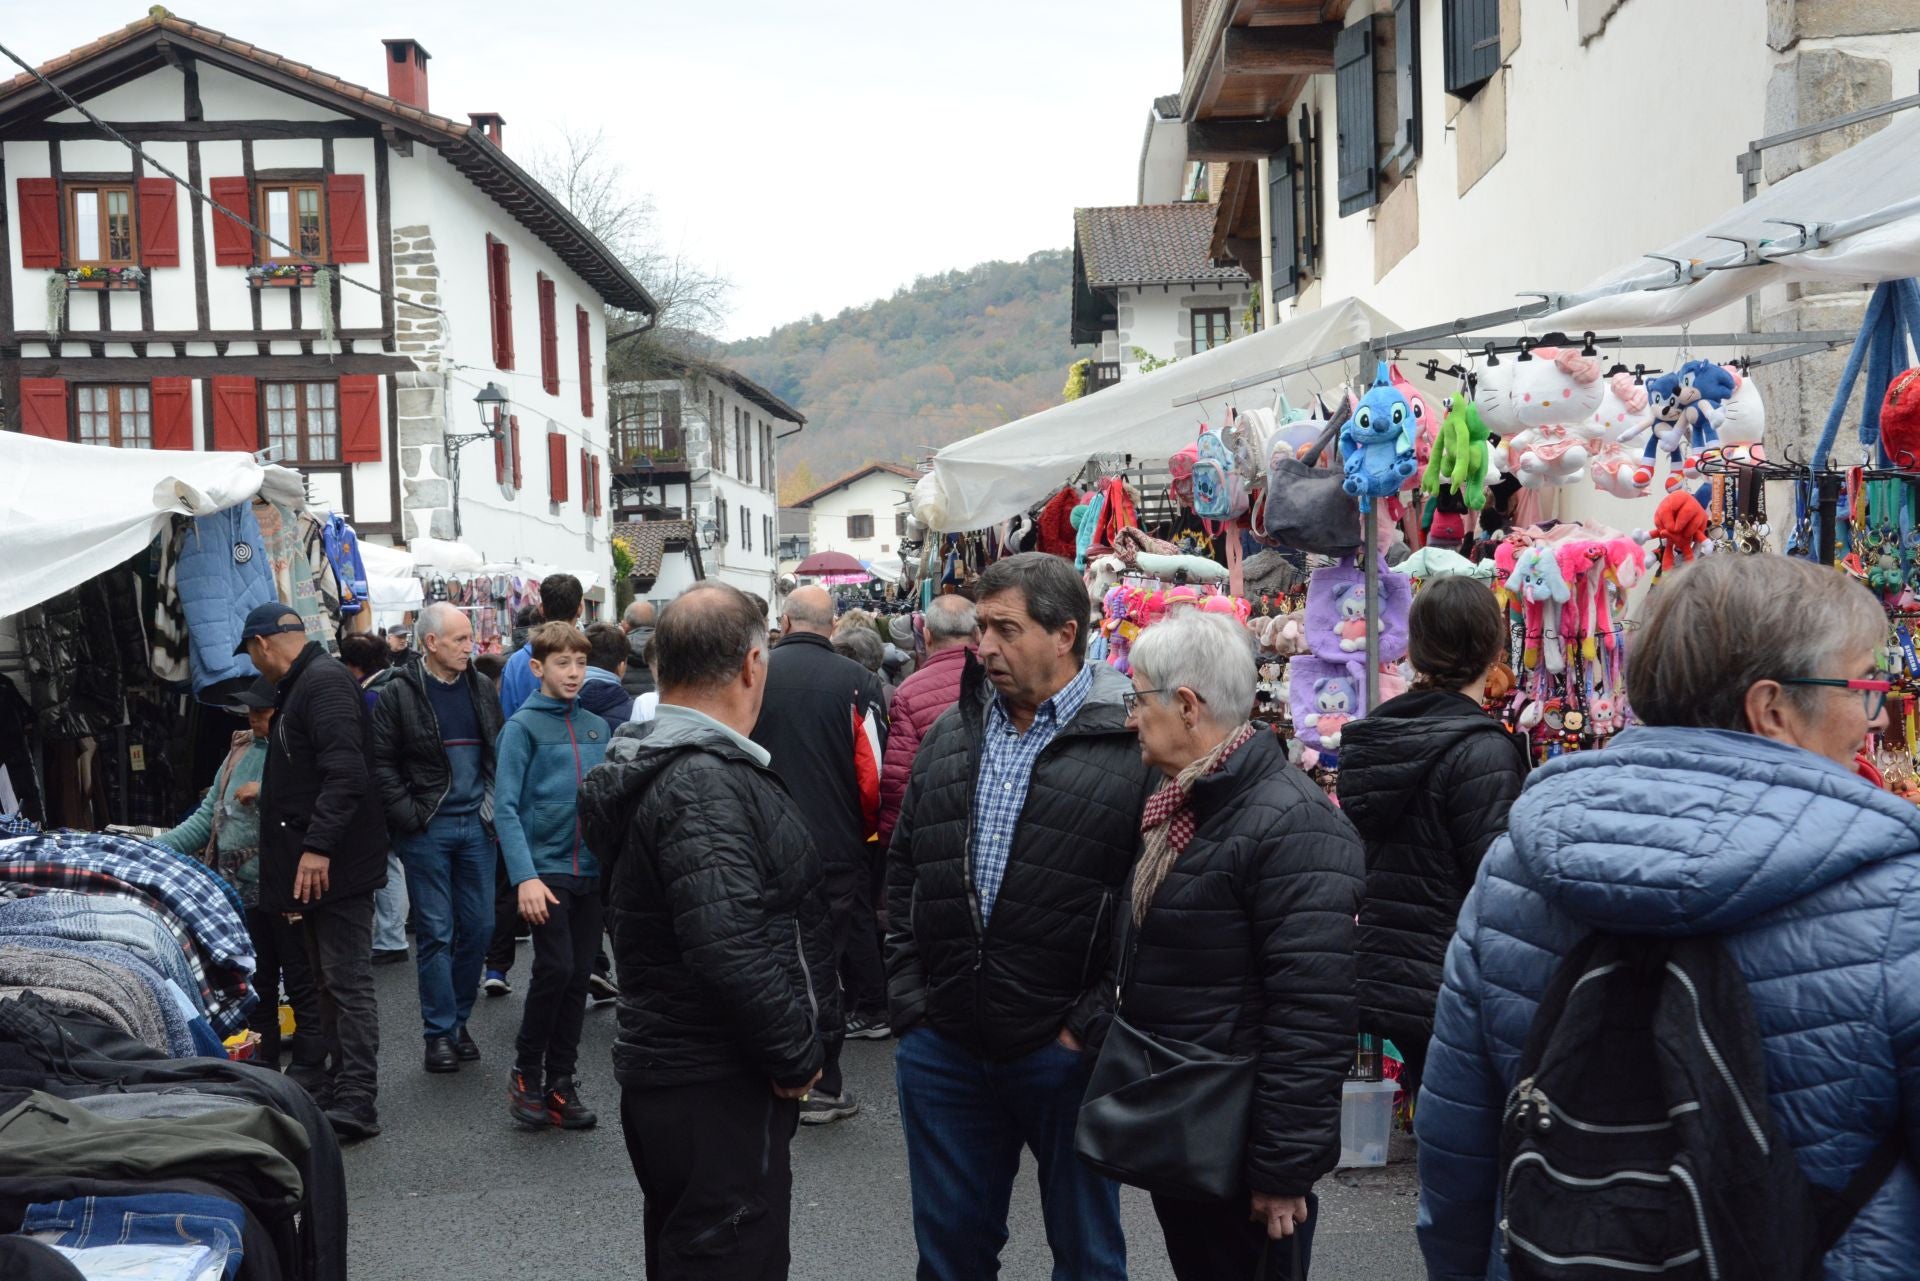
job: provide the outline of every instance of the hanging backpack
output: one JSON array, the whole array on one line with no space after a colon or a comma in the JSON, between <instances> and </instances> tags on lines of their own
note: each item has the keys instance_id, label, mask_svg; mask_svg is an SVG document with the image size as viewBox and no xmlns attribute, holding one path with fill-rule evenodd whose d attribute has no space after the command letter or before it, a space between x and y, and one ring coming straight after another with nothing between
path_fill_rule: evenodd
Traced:
<instances>
[{"instance_id":1,"label":"hanging backpack","mask_svg":"<svg viewBox=\"0 0 1920 1281\"><path fill-rule=\"evenodd\" d=\"M1198 459L1198 445L1189 445L1169 457L1168 468L1170 479L1168 490L1169 501L1178 506L1190 509L1194 506L1193 475Z\"/></svg>"},{"instance_id":2,"label":"hanging backpack","mask_svg":"<svg viewBox=\"0 0 1920 1281\"><path fill-rule=\"evenodd\" d=\"M1196 514L1207 519L1232 520L1244 515L1249 507L1245 481L1235 466L1233 454L1218 432L1203 425L1196 442L1196 456L1192 471L1193 508Z\"/></svg>"},{"instance_id":3,"label":"hanging backpack","mask_svg":"<svg viewBox=\"0 0 1920 1281\"><path fill-rule=\"evenodd\" d=\"M1899 1162L1902 1150L1897 1138L1877 1149L1842 1191L1828 1191L1807 1181L1769 1106L1760 1034L1745 980L1721 944L1711 937L1668 939L1595 933L1561 963L1538 1007L1502 1124L1500 1246L1512 1281L1599 1281L1651 1277L1712 1281L1818 1281L1824 1257Z\"/></svg>"}]
</instances>

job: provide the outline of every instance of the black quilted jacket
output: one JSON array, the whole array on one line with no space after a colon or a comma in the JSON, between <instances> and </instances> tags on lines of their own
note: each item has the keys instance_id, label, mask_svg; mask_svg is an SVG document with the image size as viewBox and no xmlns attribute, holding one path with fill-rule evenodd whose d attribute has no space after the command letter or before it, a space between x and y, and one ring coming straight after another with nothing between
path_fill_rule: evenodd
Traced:
<instances>
[{"instance_id":1,"label":"black quilted jacket","mask_svg":"<svg viewBox=\"0 0 1920 1281\"><path fill-rule=\"evenodd\" d=\"M1063 1025L1086 1041L1111 1003L1110 922L1138 854L1140 810L1155 785L1120 705L1127 680L1103 663L1079 712L1039 756L989 925L982 931L969 847L974 784L989 685L978 662L969 656L958 703L937 720L918 750L891 843L887 879L890 931L887 941L890 1023L901 1034L924 1020L982 1057L1003 1061L1031 1052L1056 1037Z\"/></svg>"},{"instance_id":2,"label":"black quilted jacket","mask_svg":"<svg viewBox=\"0 0 1920 1281\"><path fill-rule=\"evenodd\" d=\"M377 692L370 714L372 750L371 773L385 810L390 833L396 837L424 832L451 787L452 773L440 728L427 692L424 663L411 663L385 671L373 684ZM487 794L481 817L491 820L491 793L495 741L504 725L497 688L486 676L470 668L462 674L483 739L482 764Z\"/></svg>"},{"instance_id":3,"label":"black quilted jacket","mask_svg":"<svg viewBox=\"0 0 1920 1281\"><path fill-rule=\"evenodd\" d=\"M1388 701L1344 730L1337 789L1341 805L1366 842L1367 892L1359 923L1359 992L1362 1028L1418 1046L1430 1039L1444 959L1462 902L1490 845L1506 828L1508 811L1526 779L1528 759L1511 734L1467 697L1444 691L1413 691Z\"/></svg>"},{"instance_id":4,"label":"black quilted jacket","mask_svg":"<svg viewBox=\"0 0 1920 1281\"><path fill-rule=\"evenodd\" d=\"M1277 738L1264 730L1232 754L1220 772L1196 781L1189 796L1196 820L1195 835L1160 885L1136 938L1124 917L1119 929L1120 1015L1139 1030L1225 1052L1258 1054L1259 1062L1245 1161L1251 1190L1286 1196L1304 1195L1338 1160L1342 1081L1352 1061L1355 1032L1354 918L1362 896L1363 854L1357 834L1318 788L1288 762Z\"/></svg>"},{"instance_id":5,"label":"black quilted jacket","mask_svg":"<svg viewBox=\"0 0 1920 1281\"><path fill-rule=\"evenodd\" d=\"M840 1028L821 862L781 780L721 731L672 718L625 726L581 788L580 811L587 843L607 871L607 914L622 991L614 1053L616 1077L624 1085L667 1086L752 1074L788 1086L804 1084L824 1062L822 1030Z\"/></svg>"}]
</instances>

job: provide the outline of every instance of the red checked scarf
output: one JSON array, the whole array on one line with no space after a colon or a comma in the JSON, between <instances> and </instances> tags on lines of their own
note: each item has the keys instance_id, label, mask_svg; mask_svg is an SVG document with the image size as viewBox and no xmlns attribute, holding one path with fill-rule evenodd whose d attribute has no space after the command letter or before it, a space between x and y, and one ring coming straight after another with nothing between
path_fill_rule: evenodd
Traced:
<instances>
[{"instance_id":1,"label":"red checked scarf","mask_svg":"<svg viewBox=\"0 0 1920 1281\"><path fill-rule=\"evenodd\" d=\"M1228 758L1255 734L1251 723L1244 723L1209 753L1185 767L1178 776L1161 787L1145 804L1141 822L1145 847L1136 869L1133 888L1133 915L1136 928L1144 923L1144 917L1165 876L1193 838L1198 823L1189 802L1192 783L1223 768Z\"/></svg>"}]
</instances>

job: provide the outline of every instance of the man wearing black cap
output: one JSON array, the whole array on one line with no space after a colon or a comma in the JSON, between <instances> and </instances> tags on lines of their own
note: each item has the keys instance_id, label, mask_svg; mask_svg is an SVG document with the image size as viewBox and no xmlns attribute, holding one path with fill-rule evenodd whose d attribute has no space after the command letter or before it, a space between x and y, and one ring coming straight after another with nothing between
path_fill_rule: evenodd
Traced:
<instances>
[{"instance_id":1,"label":"man wearing black cap","mask_svg":"<svg viewBox=\"0 0 1920 1281\"><path fill-rule=\"evenodd\" d=\"M269 602L248 613L237 652L245 652L264 677L277 683L277 701L261 788L260 903L263 910L298 916L303 930L331 1063L316 1097L341 1139L363 1139L380 1133L376 1110L378 1027L371 963L373 892L385 884L388 834L368 768L369 734L361 691L345 666L330 659L321 645L308 642L298 613L285 605Z\"/></svg>"}]
</instances>

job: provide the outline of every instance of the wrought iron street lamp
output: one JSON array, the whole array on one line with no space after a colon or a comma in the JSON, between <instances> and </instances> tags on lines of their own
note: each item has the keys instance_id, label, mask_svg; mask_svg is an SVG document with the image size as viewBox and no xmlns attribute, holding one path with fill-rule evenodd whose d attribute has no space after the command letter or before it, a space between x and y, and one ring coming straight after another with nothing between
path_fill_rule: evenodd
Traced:
<instances>
[{"instance_id":1,"label":"wrought iron street lamp","mask_svg":"<svg viewBox=\"0 0 1920 1281\"><path fill-rule=\"evenodd\" d=\"M473 398L484 430L475 432L443 434L443 442L449 480L455 538L462 534L459 498L460 466L459 452L462 447L480 440L498 441L505 429L506 417L505 410L510 400L497 384L490 382Z\"/></svg>"}]
</instances>

